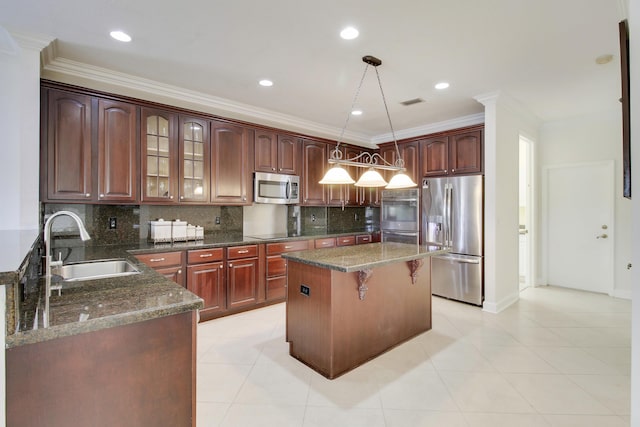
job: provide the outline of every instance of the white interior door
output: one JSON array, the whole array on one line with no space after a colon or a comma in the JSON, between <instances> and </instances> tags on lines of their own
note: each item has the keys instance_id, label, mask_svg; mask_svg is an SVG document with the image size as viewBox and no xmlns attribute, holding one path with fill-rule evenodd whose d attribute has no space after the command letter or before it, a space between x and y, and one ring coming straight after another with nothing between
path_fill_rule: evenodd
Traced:
<instances>
[{"instance_id":1,"label":"white interior door","mask_svg":"<svg viewBox=\"0 0 640 427\"><path fill-rule=\"evenodd\" d=\"M614 183L614 172L613 161L547 168L546 192L547 196L547 225L546 230L547 284L603 293L611 293L613 289Z\"/></svg>"}]
</instances>

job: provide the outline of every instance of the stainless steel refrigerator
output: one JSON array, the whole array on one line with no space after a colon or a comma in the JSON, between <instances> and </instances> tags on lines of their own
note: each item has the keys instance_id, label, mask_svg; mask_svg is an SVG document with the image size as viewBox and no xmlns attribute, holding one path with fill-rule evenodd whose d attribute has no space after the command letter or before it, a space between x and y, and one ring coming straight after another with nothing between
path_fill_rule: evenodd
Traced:
<instances>
[{"instance_id":1,"label":"stainless steel refrigerator","mask_svg":"<svg viewBox=\"0 0 640 427\"><path fill-rule=\"evenodd\" d=\"M435 244L448 247L451 251L444 255L432 257L431 285L433 294L481 306L483 298L483 175L439 178L424 178L422 184L422 215L421 222L422 244Z\"/></svg>"}]
</instances>

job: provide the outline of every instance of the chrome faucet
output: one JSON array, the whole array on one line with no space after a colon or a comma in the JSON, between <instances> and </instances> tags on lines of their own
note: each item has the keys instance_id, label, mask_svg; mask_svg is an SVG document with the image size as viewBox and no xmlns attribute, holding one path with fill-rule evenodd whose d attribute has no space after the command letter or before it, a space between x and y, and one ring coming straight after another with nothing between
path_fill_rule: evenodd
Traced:
<instances>
[{"instance_id":1,"label":"chrome faucet","mask_svg":"<svg viewBox=\"0 0 640 427\"><path fill-rule=\"evenodd\" d=\"M90 237L82 221L78 215L69 211L58 211L50 216L47 220L44 226L45 261L46 268L45 272L47 284L47 297L50 296L51 288L51 270L53 267L62 266L61 255L58 260L54 261L52 259L50 248L51 233L52 223L55 218L59 216L66 215L72 218L76 223L80 232L80 236L83 241L88 241Z\"/></svg>"}]
</instances>

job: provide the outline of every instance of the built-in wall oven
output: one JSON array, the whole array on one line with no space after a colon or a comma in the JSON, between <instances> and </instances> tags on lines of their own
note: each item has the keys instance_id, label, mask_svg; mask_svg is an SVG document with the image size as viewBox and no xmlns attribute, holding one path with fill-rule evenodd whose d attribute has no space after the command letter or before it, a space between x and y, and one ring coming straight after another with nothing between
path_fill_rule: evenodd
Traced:
<instances>
[{"instance_id":1,"label":"built-in wall oven","mask_svg":"<svg viewBox=\"0 0 640 427\"><path fill-rule=\"evenodd\" d=\"M383 190L381 201L381 238L382 242L394 242L415 244L419 244L419 224L420 190L416 189L399 189L397 190Z\"/></svg>"}]
</instances>

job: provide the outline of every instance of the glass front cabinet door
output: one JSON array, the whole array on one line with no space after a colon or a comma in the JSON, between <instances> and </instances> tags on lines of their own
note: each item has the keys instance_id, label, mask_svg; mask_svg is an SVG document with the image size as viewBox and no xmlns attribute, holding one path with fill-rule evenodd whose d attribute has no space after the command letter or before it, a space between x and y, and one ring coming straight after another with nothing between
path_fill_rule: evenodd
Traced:
<instances>
[{"instance_id":1,"label":"glass front cabinet door","mask_svg":"<svg viewBox=\"0 0 640 427\"><path fill-rule=\"evenodd\" d=\"M209 129L209 121L197 118L181 116L180 123L180 142L179 146L180 154L180 202L207 203L209 200L209 152L210 148Z\"/></svg>"},{"instance_id":2,"label":"glass front cabinet door","mask_svg":"<svg viewBox=\"0 0 640 427\"><path fill-rule=\"evenodd\" d=\"M171 202L177 201L177 194L178 170L177 163L178 159L177 152L178 148L177 135L177 116L160 110L148 109L142 109L142 166L143 170L142 179L142 201Z\"/></svg>"}]
</instances>

